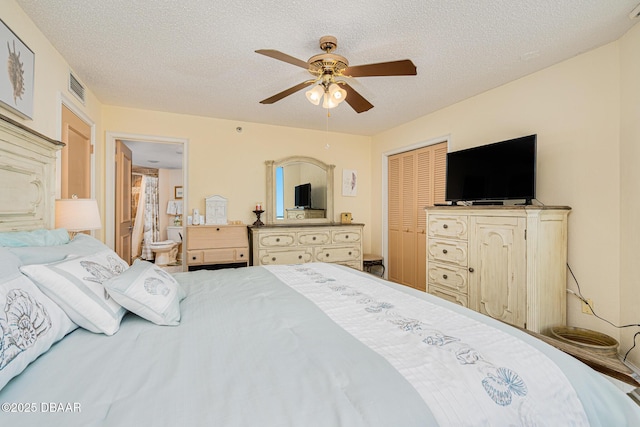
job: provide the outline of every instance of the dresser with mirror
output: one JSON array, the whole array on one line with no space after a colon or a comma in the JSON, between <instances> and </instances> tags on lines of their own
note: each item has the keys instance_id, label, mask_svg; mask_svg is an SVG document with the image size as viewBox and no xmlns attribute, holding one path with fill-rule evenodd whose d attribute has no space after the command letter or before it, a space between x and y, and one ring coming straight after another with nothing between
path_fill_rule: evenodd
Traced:
<instances>
[{"instance_id":1,"label":"dresser with mirror","mask_svg":"<svg viewBox=\"0 0 640 427\"><path fill-rule=\"evenodd\" d=\"M266 162L266 189L267 199L265 205L265 225L249 227L251 255L252 265L293 264L311 262L330 262L342 264L362 271L363 248L362 250L363 224L343 224L334 222L334 173L335 165L329 165L315 158L300 156L293 156L275 161L271 160Z\"/></svg>"}]
</instances>

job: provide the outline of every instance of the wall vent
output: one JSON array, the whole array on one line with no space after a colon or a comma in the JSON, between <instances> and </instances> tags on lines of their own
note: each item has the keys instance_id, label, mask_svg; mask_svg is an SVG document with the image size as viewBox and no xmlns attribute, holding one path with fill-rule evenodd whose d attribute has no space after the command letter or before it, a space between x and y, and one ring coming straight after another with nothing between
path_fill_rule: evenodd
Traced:
<instances>
[{"instance_id":1,"label":"wall vent","mask_svg":"<svg viewBox=\"0 0 640 427\"><path fill-rule=\"evenodd\" d=\"M85 102L85 88L81 82L75 77L73 73L69 72L69 91L73 94L84 104Z\"/></svg>"}]
</instances>

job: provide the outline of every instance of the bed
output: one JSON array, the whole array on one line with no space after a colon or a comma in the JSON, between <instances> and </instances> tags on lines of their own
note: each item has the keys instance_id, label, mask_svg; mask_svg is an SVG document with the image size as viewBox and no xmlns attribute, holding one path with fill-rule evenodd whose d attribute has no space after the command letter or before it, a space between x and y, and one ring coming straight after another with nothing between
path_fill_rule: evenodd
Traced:
<instances>
[{"instance_id":1,"label":"bed","mask_svg":"<svg viewBox=\"0 0 640 427\"><path fill-rule=\"evenodd\" d=\"M378 426L545 425L640 426L640 409L631 399L593 369L522 331L432 296L342 266L320 263L167 274L150 262L140 261L128 266L99 240L81 234L70 240L65 230L52 230L50 210L52 194L33 182L51 182L50 169L35 167L30 180L11 181L28 187L37 206L0 215L0 293L0 424L15 426L50 425L81 426ZM0 151L6 146L0 132ZM2 169L14 174L15 165ZM0 202L8 200L0 189Z\"/></svg>"}]
</instances>

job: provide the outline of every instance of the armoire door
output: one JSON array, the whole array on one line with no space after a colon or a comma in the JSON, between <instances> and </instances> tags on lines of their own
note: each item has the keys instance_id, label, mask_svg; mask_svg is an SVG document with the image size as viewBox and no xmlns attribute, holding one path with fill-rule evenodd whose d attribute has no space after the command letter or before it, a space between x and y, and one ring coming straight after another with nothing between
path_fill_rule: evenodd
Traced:
<instances>
[{"instance_id":1,"label":"armoire door","mask_svg":"<svg viewBox=\"0 0 640 427\"><path fill-rule=\"evenodd\" d=\"M424 208L445 200L445 179L447 142L397 154L389 157L388 162L388 276L389 280L426 291L426 215Z\"/></svg>"},{"instance_id":2,"label":"armoire door","mask_svg":"<svg viewBox=\"0 0 640 427\"><path fill-rule=\"evenodd\" d=\"M492 317L513 325L524 327L526 319L526 244L525 236L526 219L522 217L500 217L482 216L471 218L469 229L469 272L470 308Z\"/></svg>"}]
</instances>

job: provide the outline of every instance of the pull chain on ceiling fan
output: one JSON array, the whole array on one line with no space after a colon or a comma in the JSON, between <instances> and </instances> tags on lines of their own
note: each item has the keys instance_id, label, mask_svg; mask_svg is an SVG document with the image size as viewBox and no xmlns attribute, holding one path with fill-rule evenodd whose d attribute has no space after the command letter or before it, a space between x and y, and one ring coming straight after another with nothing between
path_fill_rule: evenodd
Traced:
<instances>
[{"instance_id":1,"label":"pull chain on ceiling fan","mask_svg":"<svg viewBox=\"0 0 640 427\"><path fill-rule=\"evenodd\" d=\"M368 64L350 67L348 60L344 57L333 53L337 46L337 39L332 36L325 36L320 39L320 47L325 53L313 56L306 62L276 50L268 49L256 50L255 52L305 69L316 78L308 80L261 101L262 104L272 104L311 85L317 85L306 93L307 100L317 106L322 99L324 108L334 108L345 100L358 114L373 108L372 104L350 86L346 81L336 79L342 77L346 78L357 77L384 76L417 75L416 67L411 60L405 60Z\"/></svg>"}]
</instances>

